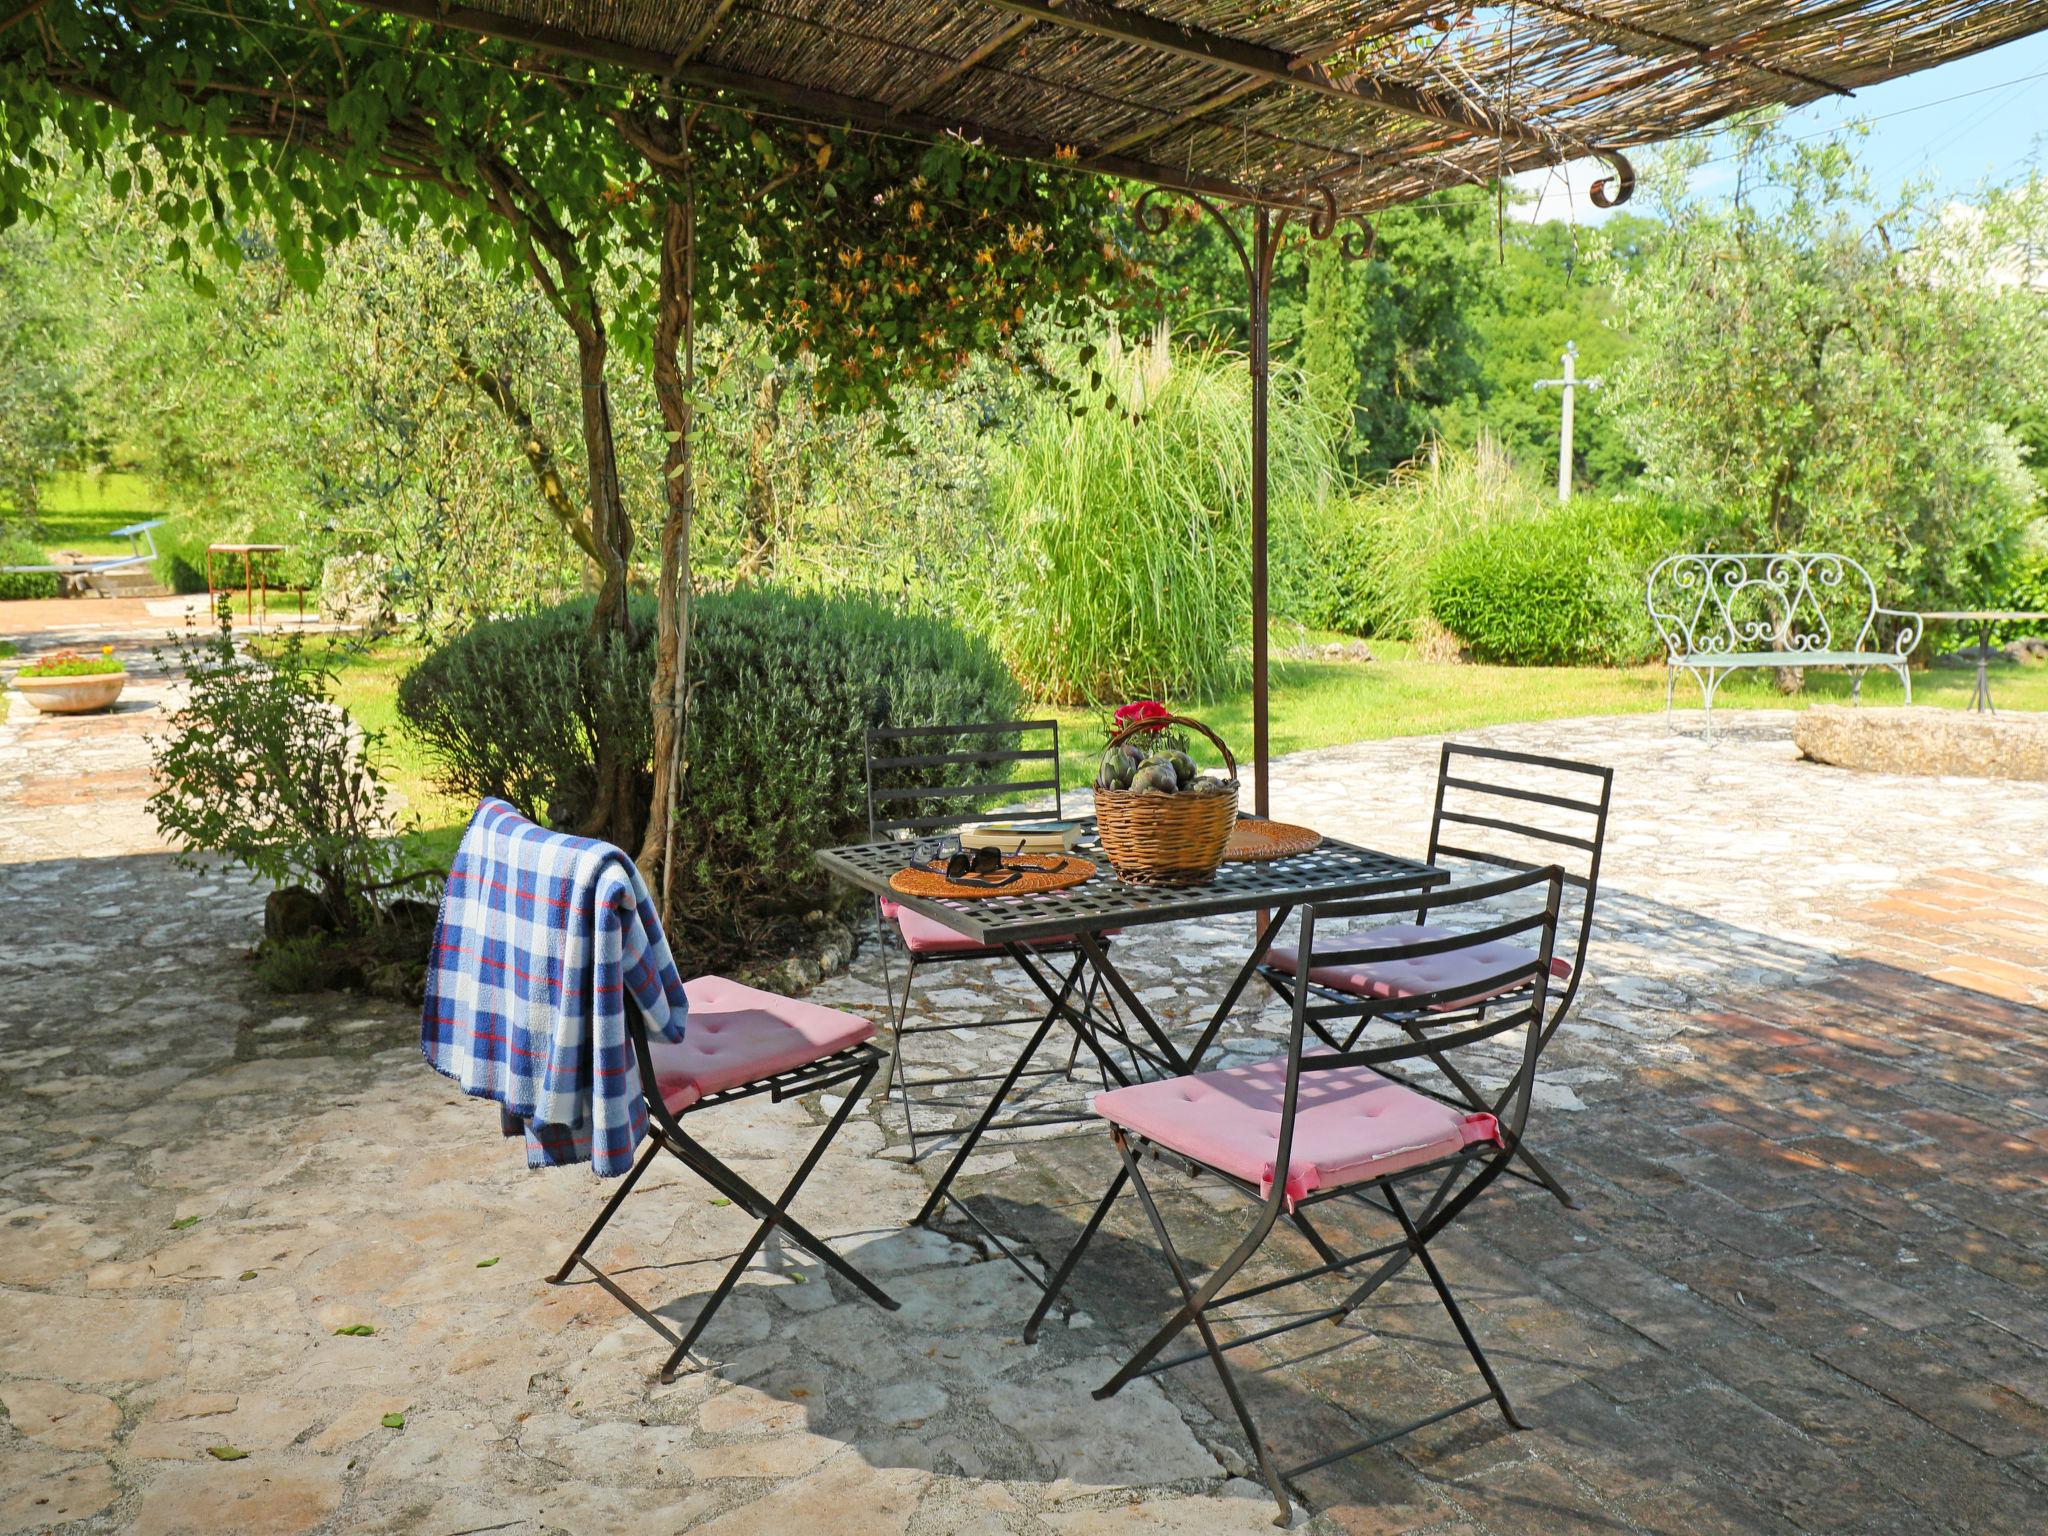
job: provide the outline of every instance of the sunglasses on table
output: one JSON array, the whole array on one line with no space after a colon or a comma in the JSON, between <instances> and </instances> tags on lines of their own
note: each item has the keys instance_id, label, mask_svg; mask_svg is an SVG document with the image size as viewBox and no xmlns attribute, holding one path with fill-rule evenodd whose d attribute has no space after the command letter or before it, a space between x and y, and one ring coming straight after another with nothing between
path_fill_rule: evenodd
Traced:
<instances>
[{"instance_id":1,"label":"sunglasses on table","mask_svg":"<svg viewBox=\"0 0 2048 1536\"><path fill-rule=\"evenodd\" d=\"M927 853L923 848L919 848L918 867L933 873L940 873L953 883L991 889L996 889L1015 883L1026 872L1053 872L1059 867L1057 861L1025 860L1020 852L1008 856L1014 863L1006 864L1006 857L1000 849L990 846L971 849L956 848L941 861L943 845L939 851Z\"/></svg>"}]
</instances>

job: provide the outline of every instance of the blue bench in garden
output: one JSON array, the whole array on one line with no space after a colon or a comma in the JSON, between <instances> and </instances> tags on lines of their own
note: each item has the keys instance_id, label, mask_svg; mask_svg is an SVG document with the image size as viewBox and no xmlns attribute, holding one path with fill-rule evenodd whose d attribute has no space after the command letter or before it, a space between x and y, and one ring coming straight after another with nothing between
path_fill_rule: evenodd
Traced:
<instances>
[{"instance_id":1,"label":"blue bench in garden","mask_svg":"<svg viewBox=\"0 0 2048 1536\"><path fill-rule=\"evenodd\" d=\"M1649 614L1666 646L1668 712L1679 671L1691 672L1700 687L1705 709L1710 712L1718 686L1737 670L1840 667L1852 674L1852 698L1858 702L1864 672L1877 667L1896 673L1911 704L1909 658L1925 627L1919 614L1881 607L1873 578L1857 561L1834 553L1686 553L1669 556L1652 568L1646 585Z\"/></svg>"}]
</instances>

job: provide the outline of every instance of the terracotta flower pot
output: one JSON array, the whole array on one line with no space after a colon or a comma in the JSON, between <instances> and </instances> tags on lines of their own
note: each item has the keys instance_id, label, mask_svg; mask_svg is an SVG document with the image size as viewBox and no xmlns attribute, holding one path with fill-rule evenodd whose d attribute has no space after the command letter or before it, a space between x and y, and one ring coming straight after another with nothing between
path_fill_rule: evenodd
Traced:
<instances>
[{"instance_id":1,"label":"terracotta flower pot","mask_svg":"<svg viewBox=\"0 0 2048 1536\"><path fill-rule=\"evenodd\" d=\"M40 712L74 714L100 711L109 708L122 693L126 679L126 672L47 677L16 675L12 685L26 695Z\"/></svg>"}]
</instances>

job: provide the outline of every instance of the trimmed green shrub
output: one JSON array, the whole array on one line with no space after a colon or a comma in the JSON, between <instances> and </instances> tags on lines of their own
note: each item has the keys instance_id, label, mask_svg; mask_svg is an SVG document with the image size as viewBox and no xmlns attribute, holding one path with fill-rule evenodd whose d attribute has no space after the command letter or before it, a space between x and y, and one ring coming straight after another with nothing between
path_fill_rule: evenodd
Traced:
<instances>
[{"instance_id":1,"label":"trimmed green shrub","mask_svg":"<svg viewBox=\"0 0 2048 1536\"><path fill-rule=\"evenodd\" d=\"M866 599L797 597L774 589L744 589L700 602L691 646L688 766L677 829L676 926L698 926L683 942L738 954L762 942L780 921L843 898L812 865L815 848L865 839L864 738L869 727L1015 718L1022 702L1017 684L989 644L940 618L905 617ZM986 768L968 764L944 769L941 782L965 783L988 777ZM918 743L934 754L962 745L942 738Z\"/></svg>"},{"instance_id":2,"label":"trimmed green shrub","mask_svg":"<svg viewBox=\"0 0 2048 1536\"><path fill-rule=\"evenodd\" d=\"M631 759L645 764L653 749L648 700L653 671L654 603L637 597L629 603L630 637L615 636L604 656L596 656L588 642L593 599L583 598L509 617L484 620L437 646L399 681L397 705L403 723L429 748L441 787L464 798L502 797L536 819L562 828L577 825L591 806L596 784L596 742L603 727L613 725Z\"/></svg>"},{"instance_id":3,"label":"trimmed green shrub","mask_svg":"<svg viewBox=\"0 0 2048 1536\"><path fill-rule=\"evenodd\" d=\"M2048 518L2034 524L2000 587L1998 596L1990 607L2010 611L2048 612ZM2048 635L2048 622L2030 621L1995 626L2000 643L2029 635Z\"/></svg>"},{"instance_id":4,"label":"trimmed green shrub","mask_svg":"<svg viewBox=\"0 0 2048 1536\"><path fill-rule=\"evenodd\" d=\"M864 737L870 727L1014 718L1022 703L1017 685L991 647L941 619L904 616L863 599L804 596L765 587L700 598L693 608L687 772L679 804L670 942L694 966L714 965L755 953L788 920L847 898L815 870L815 849L865 837ZM592 721L601 709L641 723L635 751L648 760L651 613L635 608L635 640L596 681L586 675L587 600L487 622L436 648L399 686L400 715L437 758L443 787L461 796L496 794L558 826L572 821L593 772ZM960 763L941 770L941 782L974 782L987 769ZM934 753L956 746L943 738L919 744Z\"/></svg>"},{"instance_id":5,"label":"trimmed green shrub","mask_svg":"<svg viewBox=\"0 0 2048 1536\"><path fill-rule=\"evenodd\" d=\"M320 658L305 651L303 636L290 632L267 658L237 647L231 625L224 621L213 635L180 643L177 655L187 683L186 700L151 744L154 791L146 802L159 830L185 860L200 854L222 854L260 881L309 889L335 929L354 930L372 924L392 888L415 880L421 871L406 871L407 851L392 835L406 829L392 813L378 767L381 733L361 730L334 698L334 675Z\"/></svg>"},{"instance_id":6,"label":"trimmed green shrub","mask_svg":"<svg viewBox=\"0 0 2048 1536\"><path fill-rule=\"evenodd\" d=\"M1585 498L1542 516L1484 527L1455 543L1434 561L1427 578L1428 604L1436 619L1482 661L1526 665L1624 665L1638 663L1657 653L1658 640L1646 612L1644 580L1656 559L1696 541L1693 523L1677 510L1644 502L1609 502Z\"/></svg>"},{"instance_id":7,"label":"trimmed green shrub","mask_svg":"<svg viewBox=\"0 0 2048 1536\"><path fill-rule=\"evenodd\" d=\"M56 597L61 593L61 580L56 574L44 572L0 572L0 601ZM0 566L47 563L42 548L28 539L0 534Z\"/></svg>"}]
</instances>

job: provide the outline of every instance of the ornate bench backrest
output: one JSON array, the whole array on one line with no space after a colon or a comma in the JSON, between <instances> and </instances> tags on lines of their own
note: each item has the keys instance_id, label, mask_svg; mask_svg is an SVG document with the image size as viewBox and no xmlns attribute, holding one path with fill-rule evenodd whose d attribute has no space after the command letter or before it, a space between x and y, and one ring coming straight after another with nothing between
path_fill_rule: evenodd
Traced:
<instances>
[{"instance_id":1,"label":"ornate bench backrest","mask_svg":"<svg viewBox=\"0 0 2048 1536\"><path fill-rule=\"evenodd\" d=\"M1874 581L1862 565L1849 557L1827 553L1744 553L1688 553L1669 556L1652 568L1647 585L1648 611L1672 658L1761 652L1870 654L1879 615L1891 613L1879 606ZM1907 621L1882 652L1903 657L1918 639L1917 616L1894 615Z\"/></svg>"}]
</instances>

